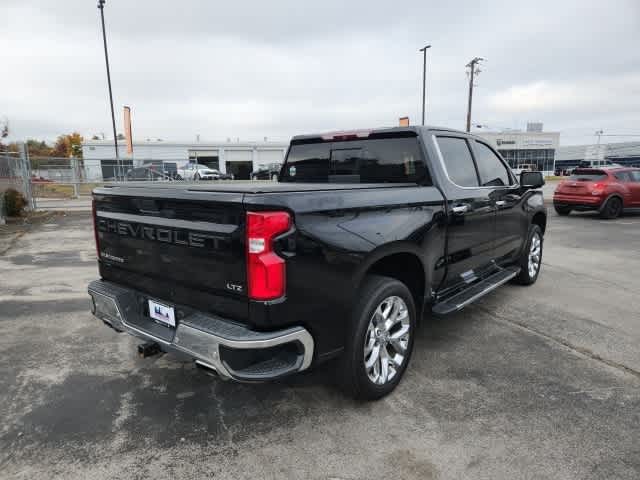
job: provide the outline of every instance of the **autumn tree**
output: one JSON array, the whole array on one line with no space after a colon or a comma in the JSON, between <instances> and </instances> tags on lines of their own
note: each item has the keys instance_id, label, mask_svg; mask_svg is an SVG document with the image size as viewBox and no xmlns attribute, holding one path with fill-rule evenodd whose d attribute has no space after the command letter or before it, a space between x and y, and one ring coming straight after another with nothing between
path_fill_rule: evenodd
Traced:
<instances>
[{"instance_id":1,"label":"autumn tree","mask_svg":"<svg viewBox=\"0 0 640 480\"><path fill-rule=\"evenodd\" d=\"M0 124L0 138L4 139L8 137L9 133L9 126L8 119L4 118Z\"/></svg>"},{"instance_id":2,"label":"autumn tree","mask_svg":"<svg viewBox=\"0 0 640 480\"><path fill-rule=\"evenodd\" d=\"M4 119L0 120L0 151L5 149L6 147L3 143L3 139L7 138L9 134L9 126L8 119L4 118Z\"/></svg>"},{"instance_id":3,"label":"autumn tree","mask_svg":"<svg viewBox=\"0 0 640 480\"><path fill-rule=\"evenodd\" d=\"M41 141L34 139L29 139L26 141L27 151L31 157L46 157L51 155L52 149L45 141Z\"/></svg>"},{"instance_id":4,"label":"autumn tree","mask_svg":"<svg viewBox=\"0 0 640 480\"><path fill-rule=\"evenodd\" d=\"M82 147L83 137L78 132L74 132L66 135L60 135L57 139L51 153L54 157L62 157L66 158L71 157L82 158Z\"/></svg>"}]
</instances>

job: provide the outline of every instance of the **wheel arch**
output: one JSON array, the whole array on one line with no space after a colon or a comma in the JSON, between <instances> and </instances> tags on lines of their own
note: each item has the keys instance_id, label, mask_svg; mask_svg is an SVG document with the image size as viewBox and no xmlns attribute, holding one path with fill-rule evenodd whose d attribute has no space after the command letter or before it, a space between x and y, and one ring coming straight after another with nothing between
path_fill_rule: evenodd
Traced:
<instances>
[{"instance_id":1,"label":"wheel arch","mask_svg":"<svg viewBox=\"0 0 640 480\"><path fill-rule=\"evenodd\" d=\"M543 235L545 234L547 222L547 215L544 211L539 211L534 214L532 218L531 223L535 225L538 225L542 231Z\"/></svg>"},{"instance_id":2,"label":"wheel arch","mask_svg":"<svg viewBox=\"0 0 640 480\"><path fill-rule=\"evenodd\" d=\"M356 275L356 284L359 288L367 274L373 274L385 276L396 279L406 285L409 289L412 295L418 314L418 319L420 319L425 297L427 278L424 263L418 251L408 246L401 246L399 245L392 248L384 247L372 254L366 263L361 267Z\"/></svg>"},{"instance_id":3,"label":"wheel arch","mask_svg":"<svg viewBox=\"0 0 640 480\"><path fill-rule=\"evenodd\" d=\"M613 198L617 198L621 201L623 209L625 206L625 200L623 195L618 192L614 192L610 194L609 194L602 203L599 209L601 212L609 200Z\"/></svg>"}]
</instances>

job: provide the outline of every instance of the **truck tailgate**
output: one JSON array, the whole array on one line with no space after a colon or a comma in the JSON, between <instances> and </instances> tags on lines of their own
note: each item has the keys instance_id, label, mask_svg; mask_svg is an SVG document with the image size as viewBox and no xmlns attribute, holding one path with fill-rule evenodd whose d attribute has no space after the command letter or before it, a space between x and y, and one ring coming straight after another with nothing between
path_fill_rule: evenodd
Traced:
<instances>
[{"instance_id":1,"label":"truck tailgate","mask_svg":"<svg viewBox=\"0 0 640 480\"><path fill-rule=\"evenodd\" d=\"M96 229L101 275L105 279L126 284L146 292L153 298L188 305L221 314L228 314L241 319L246 316L248 302L246 292L246 261L244 249L244 235L245 215L241 194L235 193L195 194L192 199L174 198L166 192L161 197L152 188L100 188L94 192Z\"/></svg>"}]
</instances>

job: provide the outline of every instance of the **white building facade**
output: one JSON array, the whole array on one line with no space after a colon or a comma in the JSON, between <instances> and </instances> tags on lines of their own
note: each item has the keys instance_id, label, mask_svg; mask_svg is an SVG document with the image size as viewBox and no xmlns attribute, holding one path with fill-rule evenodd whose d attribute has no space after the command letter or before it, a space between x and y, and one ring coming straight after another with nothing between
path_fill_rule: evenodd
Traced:
<instances>
[{"instance_id":1,"label":"white building facade","mask_svg":"<svg viewBox=\"0 0 640 480\"><path fill-rule=\"evenodd\" d=\"M535 165L536 169L544 172L548 174L553 174L556 153L559 147L560 139L560 132L526 131L504 131L502 132L472 132L485 139L499 152L512 168L516 169L523 165Z\"/></svg>"},{"instance_id":2,"label":"white building facade","mask_svg":"<svg viewBox=\"0 0 640 480\"><path fill-rule=\"evenodd\" d=\"M250 173L263 165L283 162L288 146L286 142L196 142L192 143L182 142L170 142L155 140L133 142L133 154L126 154L126 145L124 141L118 141L119 161L115 161L115 149L113 141L98 140L84 142L82 146L86 179L92 181L101 181L116 177L132 168L139 167L151 162L175 163L179 169L190 162L205 165L225 173L233 173L236 179L249 179Z\"/></svg>"}]
</instances>

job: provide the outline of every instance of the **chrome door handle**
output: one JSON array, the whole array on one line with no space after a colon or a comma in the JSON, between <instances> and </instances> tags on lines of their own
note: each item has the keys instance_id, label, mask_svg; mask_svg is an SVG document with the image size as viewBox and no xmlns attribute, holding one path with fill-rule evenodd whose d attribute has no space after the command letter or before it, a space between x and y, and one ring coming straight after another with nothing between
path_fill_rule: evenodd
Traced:
<instances>
[{"instance_id":1,"label":"chrome door handle","mask_svg":"<svg viewBox=\"0 0 640 480\"><path fill-rule=\"evenodd\" d=\"M460 205L452 207L452 212L459 215L460 214L467 213L469 210L469 206L467 205Z\"/></svg>"},{"instance_id":2,"label":"chrome door handle","mask_svg":"<svg viewBox=\"0 0 640 480\"><path fill-rule=\"evenodd\" d=\"M498 206L502 206L506 205L507 202L503 200L499 200L494 203Z\"/></svg>"}]
</instances>

